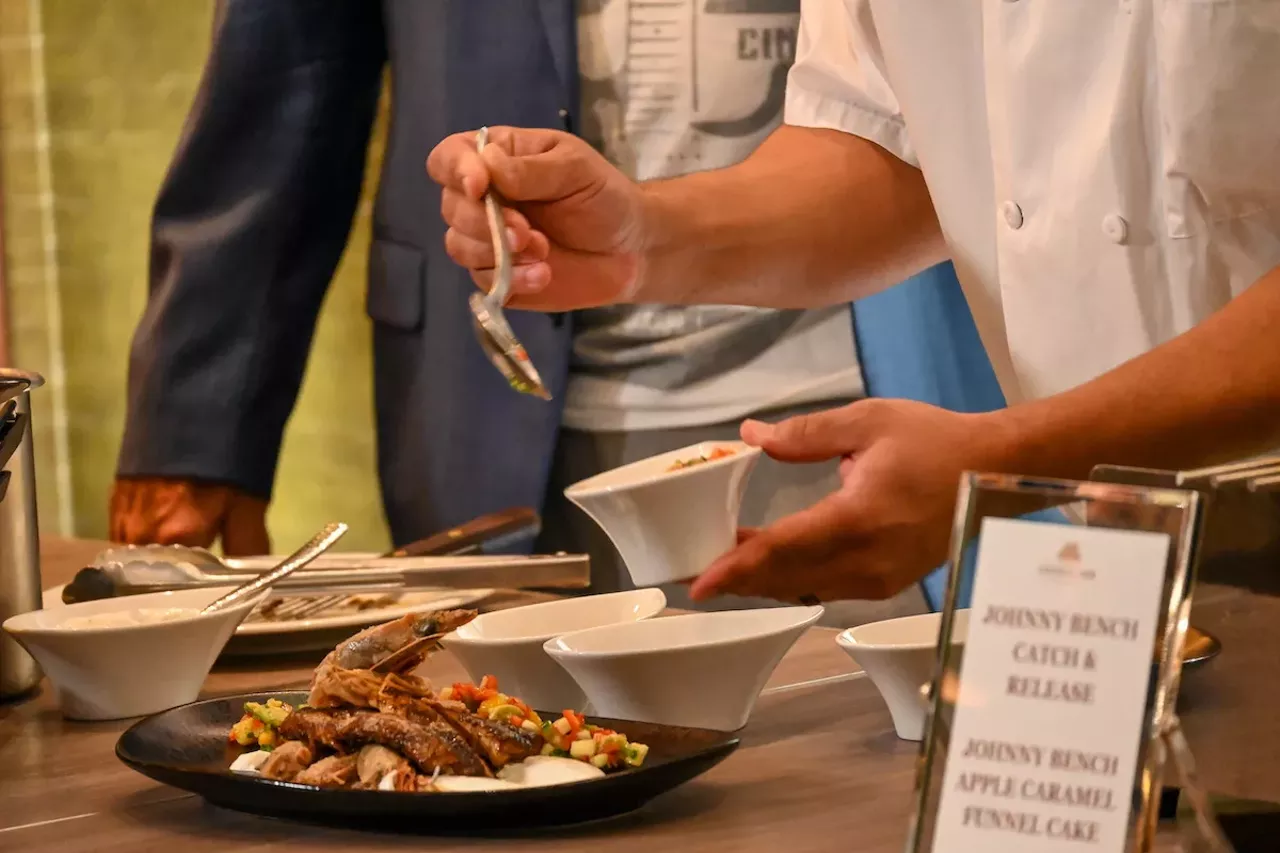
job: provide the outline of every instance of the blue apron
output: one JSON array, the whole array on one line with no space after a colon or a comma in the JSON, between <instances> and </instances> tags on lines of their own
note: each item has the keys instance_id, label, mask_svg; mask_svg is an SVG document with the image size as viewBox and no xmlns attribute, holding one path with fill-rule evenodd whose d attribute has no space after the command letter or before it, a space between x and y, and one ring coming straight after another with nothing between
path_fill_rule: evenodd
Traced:
<instances>
[{"instance_id":1,"label":"blue apron","mask_svg":"<svg viewBox=\"0 0 1280 853\"><path fill-rule=\"evenodd\" d=\"M915 400L957 412L978 413L1000 409L1007 405L950 262L933 267L883 292L853 303L852 311L860 364L868 396ZM930 607L938 610L945 594L948 570L945 565L931 572L921 583L925 598ZM969 607L973 578L962 577L958 594L958 607ZM1032 519L1065 523L1065 518L1055 510L1029 515Z\"/></svg>"}]
</instances>

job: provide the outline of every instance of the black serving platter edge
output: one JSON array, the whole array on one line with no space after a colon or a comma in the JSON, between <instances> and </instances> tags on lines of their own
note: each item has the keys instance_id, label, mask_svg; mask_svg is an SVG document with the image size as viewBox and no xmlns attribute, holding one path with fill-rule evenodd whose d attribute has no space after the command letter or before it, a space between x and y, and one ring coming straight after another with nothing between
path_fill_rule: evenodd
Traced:
<instances>
[{"instance_id":1,"label":"black serving platter edge","mask_svg":"<svg viewBox=\"0 0 1280 853\"><path fill-rule=\"evenodd\" d=\"M240 718L244 703L276 697L295 706L305 703L305 693L287 692L249 694L205 700L155 714L136 723L121 735L116 746L117 757L130 768L152 779L195 794L217 806L248 813L356 828L373 828L441 834L525 831L597 821L627 814L713 768L737 749L740 739L733 733L591 717L590 722L625 733L631 741L649 744L650 751L642 767L612 772L603 778L553 786L497 791L430 793L330 790L233 773L227 768L241 750L226 739L231 726Z\"/></svg>"}]
</instances>

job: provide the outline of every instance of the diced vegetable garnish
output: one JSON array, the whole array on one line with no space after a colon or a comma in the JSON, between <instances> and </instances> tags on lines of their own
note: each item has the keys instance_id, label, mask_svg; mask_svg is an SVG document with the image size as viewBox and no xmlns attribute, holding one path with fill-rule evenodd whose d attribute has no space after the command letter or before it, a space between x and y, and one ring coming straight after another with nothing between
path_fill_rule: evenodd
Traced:
<instances>
[{"instance_id":1,"label":"diced vegetable garnish","mask_svg":"<svg viewBox=\"0 0 1280 853\"><path fill-rule=\"evenodd\" d=\"M648 745L636 743L638 744L630 744L622 750L625 762L630 766L637 767L641 765L647 756L649 749Z\"/></svg>"},{"instance_id":2,"label":"diced vegetable garnish","mask_svg":"<svg viewBox=\"0 0 1280 853\"><path fill-rule=\"evenodd\" d=\"M531 733L540 734L544 741L540 754L545 756L568 757L588 763L603 770L641 766L649 750L646 745L629 743L624 734L590 723L579 713L571 709L564 709L559 718L545 722L522 701L499 691L497 679L486 675L479 684L458 683L440 693L442 698L465 702L479 717L508 723Z\"/></svg>"},{"instance_id":3,"label":"diced vegetable garnish","mask_svg":"<svg viewBox=\"0 0 1280 853\"><path fill-rule=\"evenodd\" d=\"M265 703L250 702L245 704L243 717L231 728L228 740L242 746L255 746L268 750L274 747L278 740L276 730L293 711L292 707L278 699L272 698Z\"/></svg>"},{"instance_id":4,"label":"diced vegetable garnish","mask_svg":"<svg viewBox=\"0 0 1280 853\"><path fill-rule=\"evenodd\" d=\"M589 759L597 753L598 749L597 742L589 736L585 739L576 741L571 744L570 751L570 756L574 758L583 759Z\"/></svg>"}]
</instances>

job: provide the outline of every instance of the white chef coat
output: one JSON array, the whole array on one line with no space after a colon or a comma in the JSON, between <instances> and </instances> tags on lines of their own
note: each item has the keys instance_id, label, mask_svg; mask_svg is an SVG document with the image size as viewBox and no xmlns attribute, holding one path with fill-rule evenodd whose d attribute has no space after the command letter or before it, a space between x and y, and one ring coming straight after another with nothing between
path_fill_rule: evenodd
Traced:
<instances>
[{"instance_id":1,"label":"white chef coat","mask_svg":"<svg viewBox=\"0 0 1280 853\"><path fill-rule=\"evenodd\" d=\"M1280 0L803 0L797 59L790 74L785 119L787 124L838 129L865 137L922 170L976 323L1009 401L1046 396L1080 384L1184 332L1280 263ZM874 210L849 210L850 228Z\"/></svg>"}]
</instances>

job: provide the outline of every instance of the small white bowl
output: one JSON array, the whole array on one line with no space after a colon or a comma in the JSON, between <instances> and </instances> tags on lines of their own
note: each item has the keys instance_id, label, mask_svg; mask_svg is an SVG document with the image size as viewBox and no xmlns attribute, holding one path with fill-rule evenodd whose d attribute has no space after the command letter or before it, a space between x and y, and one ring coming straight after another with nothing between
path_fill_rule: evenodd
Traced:
<instances>
[{"instance_id":1,"label":"small white bowl","mask_svg":"<svg viewBox=\"0 0 1280 853\"><path fill-rule=\"evenodd\" d=\"M196 700L212 665L239 624L268 592L212 614L191 613L169 621L119 627L67 627L71 620L139 610L176 609L197 611L236 587L222 587L128 596L63 606L17 615L4 622L2 627L36 659L58 693L63 716L78 720L109 720L148 715Z\"/></svg>"},{"instance_id":2,"label":"small white bowl","mask_svg":"<svg viewBox=\"0 0 1280 853\"><path fill-rule=\"evenodd\" d=\"M504 693L517 697L535 709L558 712L564 709L584 710L586 698L576 682L543 651L546 641L561 634L608 625L646 620L660 614L666 607L666 596L658 589L640 589L616 593L581 597L530 605L483 614L442 639L442 643L458 658L475 683L486 675L493 675Z\"/></svg>"},{"instance_id":3,"label":"small white bowl","mask_svg":"<svg viewBox=\"0 0 1280 853\"><path fill-rule=\"evenodd\" d=\"M635 585L643 587L696 577L716 558L735 546L739 514L748 479L761 451L737 440L698 444L638 461L597 475L567 488L564 494L599 525L618 550ZM721 448L733 450L733 455L673 471L669 470L675 462L703 457Z\"/></svg>"},{"instance_id":4,"label":"small white bowl","mask_svg":"<svg viewBox=\"0 0 1280 853\"><path fill-rule=\"evenodd\" d=\"M869 623L845 631L837 637L837 644L865 670L889 708L897 736L903 740L916 741L922 740L927 712L926 706L921 700L921 687L933 680L942 614L930 613ZM961 646L967 634L969 610L958 610L955 615L954 630L955 645Z\"/></svg>"},{"instance_id":5,"label":"small white bowl","mask_svg":"<svg viewBox=\"0 0 1280 853\"><path fill-rule=\"evenodd\" d=\"M674 616L571 633L548 641L544 648L581 686L596 716L677 726L733 731L745 726L757 698L778 663L805 630L822 616L822 606L725 611Z\"/></svg>"}]
</instances>

